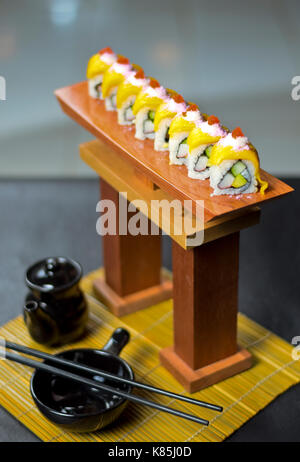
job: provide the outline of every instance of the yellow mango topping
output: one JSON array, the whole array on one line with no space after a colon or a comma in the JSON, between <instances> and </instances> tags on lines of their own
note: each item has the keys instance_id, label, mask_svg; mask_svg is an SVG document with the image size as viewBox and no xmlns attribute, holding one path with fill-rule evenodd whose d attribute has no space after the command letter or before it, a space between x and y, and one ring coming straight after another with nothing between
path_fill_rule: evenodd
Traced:
<instances>
[{"instance_id":1,"label":"yellow mango topping","mask_svg":"<svg viewBox=\"0 0 300 462\"><path fill-rule=\"evenodd\" d=\"M254 167L256 177L261 186L260 189L261 194L265 194L264 193L268 186L267 182L262 180L260 176L260 166L258 154L256 149L250 144L250 149L234 150L232 146L223 146L216 143L212 148L210 157L208 161L208 166L219 165L226 160L246 160L251 161Z\"/></svg>"},{"instance_id":2,"label":"yellow mango topping","mask_svg":"<svg viewBox=\"0 0 300 462\"><path fill-rule=\"evenodd\" d=\"M111 64L108 64L101 59L101 54L97 53L98 54L93 55L89 60L87 68L87 72L86 74L88 79L94 78L97 74L98 75L102 74L107 71Z\"/></svg>"},{"instance_id":3,"label":"yellow mango topping","mask_svg":"<svg viewBox=\"0 0 300 462\"><path fill-rule=\"evenodd\" d=\"M201 145L213 144L217 142L222 137L220 136L213 136L208 133L202 131L200 127L195 127L190 133L187 139L187 143L189 147L189 152L190 152Z\"/></svg>"},{"instance_id":4,"label":"yellow mango topping","mask_svg":"<svg viewBox=\"0 0 300 462\"><path fill-rule=\"evenodd\" d=\"M195 122L191 121L189 121L180 116L178 116L172 120L169 130L169 136L171 137L178 133L183 132L190 132L195 126Z\"/></svg>"},{"instance_id":5,"label":"yellow mango topping","mask_svg":"<svg viewBox=\"0 0 300 462\"><path fill-rule=\"evenodd\" d=\"M133 114L135 115L142 109L147 107L149 110L153 110L156 111L157 109L163 101L163 99L157 96L150 96L145 92L141 92L138 94L132 109Z\"/></svg>"},{"instance_id":6,"label":"yellow mango topping","mask_svg":"<svg viewBox=\"0 0 300 462\"><path fill-rule=\"evenodd\" d=\"M109 96L111 92L111 90L122 83L125 78L125 77L122 72L118 72L114 69L110 68L104 73L102 85L102 97L105 98ZM118 55L118 59L117 59L116 63L129 66L130 63L128 58L125 57L121 55Z\"/></svg>"},{"instance_id":7,"label":"yellow mango topping","mask_svg":"<svg viewBox=\"0 0 300 462\"><path fill-rule=\"evenodd\" d=\"M172 119L176 116L176 112L172 111L166 108L166 104L164 103L158 107L158 108L155 115L154 122L154 130L157 131L159 127L160 122L165 119L168 118Z\"/></svg>"},{"instance_id":8,"label":"yellow mango topping","mask_svg":"<svg viewBox=\"0 0 300 462\"><path fill-rule=\"evenodd\" d=\"M116 102L117 108L120 109L125 101L132 96L136 96L140 92L142 88L145 83L146 79L143 69L139 65L132 64L133 69L135 69L134 76L136 80L140 80L140 84L136 85L125 79L119 86L117 91Z\"/></svg>"},{"instance_id":9,"label":"yellow mango topping","mask_svg":"<svg viewBox=\"0 0 300 462\"><path fill-rule=\"evenodd\" d=\"M131 96L135 96L141 91L142 87L140 86L132 85L134 84L124 81L118 87L116 103L118 109L120 109L125 101Z\"/></svg>"},{"instance_id":10,"label":"yellow mango topping","mask_svg":"<svg viewBox=\"0 0 300 462\"><path fill-rule=\"evenodd\" d=\"M154 122L154 130L157 131L159 127L161 121L165 119L173 119L179 111L170 110L168 102L163 102L159 107L156 112ZM174 102L180 105L180 103L184 109L186 107L184 103L185 103L184 98L173 90L167 89L168 94Z\"/></svg>"},{"instance_id":11,"label":"yellow mango topping","mask_svg":"<svg viewBox=\"0 0 300 462\"><path fill-rule=\"evenodd\" d=\"M108 70L104 75L103 79L102 88L102 94L103 98L104 98L108 97L112 89L117 86L121 84L125 78L123 74L114 71L110 71Z\"/></svg>"}]
</instances>

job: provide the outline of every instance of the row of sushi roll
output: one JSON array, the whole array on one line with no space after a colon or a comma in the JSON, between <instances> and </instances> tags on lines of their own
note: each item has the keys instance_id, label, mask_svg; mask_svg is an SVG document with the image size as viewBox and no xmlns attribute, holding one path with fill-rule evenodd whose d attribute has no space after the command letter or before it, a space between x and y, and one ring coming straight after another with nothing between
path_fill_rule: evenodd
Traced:
<instances>
[{"instance_id":1,"label":"row of sushi roll","mask_svg":"<svg viewBox=\"0 0 300 462\"><path fill-rule=\"evenodd\" d=\"M135 125L135 137L140 140L150 139L154 141L154 150L159 151L169 151L169 158L170 164L186 166L190 178L200 180L210 179L210 185L213 189L213 195L221 195L225 194L234 195L257 192L258 188L263 195L269 184L261 179L259 157L257 151L239 127L235 128L232 132L221 124L216 116L208 116L200 111L197 105L190 102L186 102L182 96L172 90L162 87L156 79L145 76L143 69L139 66L130 62L128 58L114 53L111 48L107 47L101 50L90 58L87 69L87 74L89 93L91 97L104 100L106 111L117 111L119 125Z\"/></svg>"}]
</instances>

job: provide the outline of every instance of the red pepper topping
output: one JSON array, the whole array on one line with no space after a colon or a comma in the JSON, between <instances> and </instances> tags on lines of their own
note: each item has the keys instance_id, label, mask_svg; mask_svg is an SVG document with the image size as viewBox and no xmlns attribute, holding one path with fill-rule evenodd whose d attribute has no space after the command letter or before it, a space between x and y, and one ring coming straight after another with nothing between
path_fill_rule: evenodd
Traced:
<instances>
[{"instance_id":1,"label":"red pepper topping","mask_svg":"<svg viewBox=\"0 0 300 462\"><path fill-rule=\"evenodd\" d=\"M129 62L129 59L123 56L119 56L117 60L118 63L121 64L129 64L130 60Z\"/></svg>"},{"instance_id":2,"label":"red pepper topping","mask_svg":"<svg viewBox=\"0 0 300 462\"><path fill-rule=\"evenodd\" d=\"M175 94L171 96L173 97L172 98L176 103L181 104L179 103L184 103L185 101L183 97L179 94Z\"/></svg>"},{"instance_id":3,"label":"red pepper topping","mask_svg":"<svg viewBox=\"0 0 300 462\"><path fill-rule=\"evenodd\" d=\"M185 117L187 116L187 112L186 111L181 114L184 118Z\"/></svg>"},{"instance_id":4,"label":"red pepper topping","mask_svg":"<svg viewBox=\"0 0 300 462\"><path fill-rule=\"evenodd\" d=\"M102 48L101 51L100 49L98 53L101 54L107 53L112 54L114 53L112 49L109 47L104 47L106 48Z\"/></svg>"},{"instance_id":5,"label":"red pepper topping","mask_svg":"<svg viewBox=\"0 0 300 462\"><path fill-rule=\"evenodd\" d=\"M139 69L135 74L135 78L138 79L144 79L145 77L145 75L143 69Z\"/></svg>"},{"instance_id":6,"label":"red pepper topping","mask_svg":"<svg viewBox=\"0 0 300 462\"><path fill-rule=\"evenodd\" d=\"M233 131L232 133L232 137L235 138L240 137L244 137L244 135L240 127L236 127Z\"/></svg>"},{"instance_id":7,"label":"red pepper topping","mask_svg":"<svg viewBox=\"0 0 300 462\"><path fill-rule=\"evenodd\" d=\"M152 88L156 88L160 87L160 83L155 79L151 78L149 84Z\"/></svg>"},{"instance_id":8,"label":"red pepper topping","mask_svg":"<svg viewBox=\"0 0 300 462\"><path fill-rule=\"evenodd\" d=\"M219 121L218 117L217 117L213 115L212 115L208 117L207 121L209 125L211 125L219 123Z\"/></svg>"},{"instance_id":9,"label":"red pepper topping","mask_svg":"<svg viewBox=\"0 0 300 462\"><path fill-rule=\"evenodd\" d=\"M187 111L197 111L198 109L197 105L193 103L192 104L191 103L187 109Z\"/></svg>"}]
</instances>

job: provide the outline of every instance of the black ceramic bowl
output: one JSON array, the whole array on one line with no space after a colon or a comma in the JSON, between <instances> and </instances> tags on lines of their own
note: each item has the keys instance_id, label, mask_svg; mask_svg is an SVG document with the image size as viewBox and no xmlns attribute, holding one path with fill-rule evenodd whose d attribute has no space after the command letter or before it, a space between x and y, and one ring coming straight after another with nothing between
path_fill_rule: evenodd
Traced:
<instances>
[{"instance_id":1,"label":"black ceramic bowl","mask_svg":"<svg viewBox=\"0 0 300 462\"><path fill-rule=\"evenodd\" d=\"M66 431L77 432L93 432L101 429L118 418L127 405L127 400L107 392L50 374L46 372L37 370L33 374L31 380L31 393L35 403L42 414L53 423L61 427ZM94 368L98 368L125 378L134 379L134 375L130 366L122 359L117 356L129 340L129 333L123 329L117 329L102 350L92 349L76 349L68 350L58 354L57 356L83 364ZM131 385L118 383L104 378L79 371L73 368L67 368L63 366L64 370L79 374L117 388L128 393L132 391Z\"/></svg>"}]
</instances>

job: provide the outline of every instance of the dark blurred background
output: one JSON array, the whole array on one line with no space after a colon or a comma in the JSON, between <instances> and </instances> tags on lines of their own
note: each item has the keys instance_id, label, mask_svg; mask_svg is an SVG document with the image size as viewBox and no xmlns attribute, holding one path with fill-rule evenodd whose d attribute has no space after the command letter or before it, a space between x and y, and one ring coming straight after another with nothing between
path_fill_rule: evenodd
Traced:
<instances>
[{"instance_id":1,"label":"dark blurred background","mask_svg":"<svg viewBox=\"0 0 300 462\"><path fill-rule=\"evenodd\" d=\"M299 247L300 221L299 175L300 103L291 99L292 77L300 74L299 48L300 44L300 4L297 0L277 1L167 0L163 1L111 0L0 0L0 75L6 78L7 90L6 101L0 101L0 288L1 298L0 325L21 312L25 289L23 278L25 268L34 261L49 255L67 255L80 261L87 272L101 265L101 242L96 233L98 182L93 172L78 157L78 144L92 138L88 133L63 115L53 95L54 89L85 79L85 71L88 58L102 47L109 46L144 67L146 73L156 77L164 85L182 93L186 99L197 102L203 111L219 116L223 123L232 128L239 124L260 152L262 167L285 180L297 189L294 194L264 208L260 225L241 232L240 283L239 305L241 311L289 341L300 332L299 291L300 255ZM299 430L300 401L298 385L278 399L231 437L230 441L300 441ZM0 441L37 441L36 437L0 408ZM164 237L164 264L171 269L171 242Z\"/></svg>"}]
</instances>

